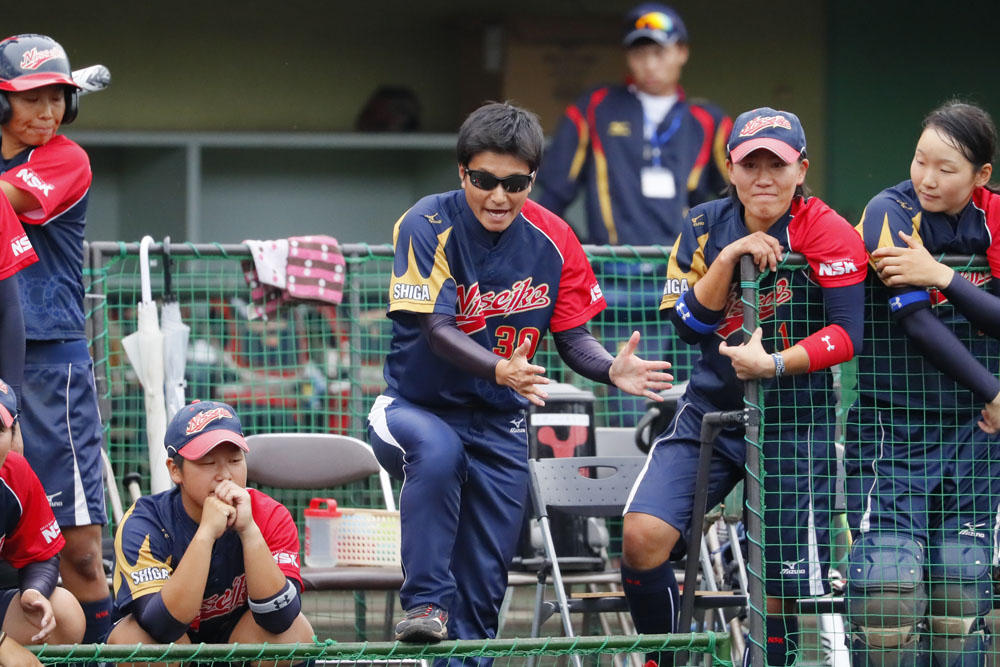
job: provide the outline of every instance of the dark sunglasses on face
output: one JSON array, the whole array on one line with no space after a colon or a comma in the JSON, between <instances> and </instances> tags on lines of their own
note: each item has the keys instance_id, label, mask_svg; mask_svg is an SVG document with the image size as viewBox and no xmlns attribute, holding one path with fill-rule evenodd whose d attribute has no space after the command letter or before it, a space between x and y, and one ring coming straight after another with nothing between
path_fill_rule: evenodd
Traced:
<instances>
[{"instance_id":1,"label":"dark sunglasses on face","mask_svg":"<svg viewBox=\"0 0 1000 667\"><path fill-rule=\"evenodd\" d=\"M495 189L499 183L507 193L513 193L522 192L530 186L534 175L534 171L530 174L517 174L508 176L503 178L499 178L489 172L480 170L471 170L464 166L465 172L471 182L476 188L488 191Z\"/></svg>"}]
</instances>

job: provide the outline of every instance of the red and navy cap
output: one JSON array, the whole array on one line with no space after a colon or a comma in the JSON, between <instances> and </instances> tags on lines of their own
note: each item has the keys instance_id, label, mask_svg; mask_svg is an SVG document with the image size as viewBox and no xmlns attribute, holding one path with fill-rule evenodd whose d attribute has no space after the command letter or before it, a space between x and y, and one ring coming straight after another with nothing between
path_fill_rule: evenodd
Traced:
<instances>
[{"instance_id":1,"label":"red and navy cap","mask_svg":"<svg viewBox=\"0 0 1000 667\"><path fill-rule=\"evenodd\" d=\"M14 422L17 411L17 398L13 389L0 379L0 418L5 428L10 428Z\"/></svg>"},{"instance_id":2,"label":"red and navy cap","mask_svg":"<svg viewBox=\"0 0 1000 667\"><path fill-rule=\"evenodd\" d=\"M29 90L53 84L58 84L81 88L72 80L72 72L67 54L61 45L50 37L36 34L23 34L9 37L0 41L0 90L16 92Z\"/></svg>"},{"instance_id":3,"label":"red and navy cap","mask_svg":"<svg viewBox=\"0 0 1000 667\"><path fill-rule=\"evenodd\" d=\"M168 456L172 457L177 454L189 460L198 460L218 445L227 442L235 444L243 450L248 452L248 446L243 434L240 421L234 409L226 403L213 401L196 401L179 410L168 424L164 438L164 442Z\"/></svg>"},{"instance_id":4,"label":"red and navy cap","mask_svg":"<svg viewBox=\"0 0 1000 667\"><path fill-rule=\"evenodd\" d=\"M671 7L658 3L643 3L630 10L625 17L625 25L623 45L628 48L641 39L648 39L665 46L675 43L686 43L688 39L686 28L679 14Z\"/></svg>"},{"instance_id":5,"label":"red and navy cap","mask_svg":"<svg viewBox=\"0 0 1000 667\"><path fill-rule=\"evenodd\" d=\"M732 162L738 162L753 151L762 148L772 152L787 163L797 162L806 149L806 140L803 128L797 116L793 113L768 107L763 107L742 113L736 118L727 145L727 150Z\"/></svg>"}]
</instances>

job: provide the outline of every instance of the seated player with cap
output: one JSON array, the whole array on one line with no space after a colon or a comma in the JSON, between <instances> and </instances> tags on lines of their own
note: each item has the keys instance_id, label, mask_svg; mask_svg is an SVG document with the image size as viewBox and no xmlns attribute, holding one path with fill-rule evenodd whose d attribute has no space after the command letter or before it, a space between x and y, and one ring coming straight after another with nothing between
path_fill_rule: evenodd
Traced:
<instances>
[{"instance_id":1,"label":"seated player with cap","mask_svg":"<svg viewBox=\"0 0 1000 667\"><path fill-rule=\"evenodd\" d=\"M12 388L0 379L0 506L2 513L0 528L0 558L18 570L18 587L0 590L0 609L2 613L2 630L0 634L0 664L38 664L19 644L56 644L77 643L82 640L85 627L84 614L75 597L65 589L56 586L59 574L59 553L65 543L39 480L23 456L11 449L17 412L17 399Z\"/></svg>"},{"instance_id":2,"label":"seated player with cap","mask_svg":"<svg viewBox=\"0 0 1000 667\"><path fill-rule=\"evenodd\" d=\"M167 467L176 488L139 499L127 512L117 530L115 542L114 609L116 622L108 641L112 644L153 643L279 643L312 642L313 628L301 613L298 532L288 509L266 494L246 487L248 447L236 411L224 402L202 401L185 406L170 420L164 440L168 455Z\"/></svg>"}]
</instances>

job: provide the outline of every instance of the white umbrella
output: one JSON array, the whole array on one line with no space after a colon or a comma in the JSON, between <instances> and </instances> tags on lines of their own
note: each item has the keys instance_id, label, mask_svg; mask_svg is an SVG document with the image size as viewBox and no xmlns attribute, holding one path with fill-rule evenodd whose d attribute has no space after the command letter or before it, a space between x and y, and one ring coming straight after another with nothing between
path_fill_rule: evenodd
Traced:
<instances>
[{"instance_id":1,"label":"white umbrella","mask_svg":"<svg viewBox=\"0 0 1000 667\"><path fill-rule=\"evenodd\" d=\"M186 386L185 375L186 359L190 328L182 322L180 308L171 286L171 269L170 241L169 236L163 240L164 264L164 286L163 305L161 315L161 330L163 334L163 351L166 413L166 420L169 421L185 404L185 392Z\"/></svg>"},{"instance_id":2,"label":"white umbrella","mask_svg":"<svg viewBox=\"0 0 1000 667\"><path fill-rule=\"evenodd\" d=\"M164 438L166 427L166 419L164 397L164 374L163 335L160 330L156 305L151 296L148 250L154 239L146 235L140 243L140 266L142 299L137 305L137 331L123 338L122 345L144 390L148 455L150 467L150 486L153 493L171 489L171 482L166 466L166 453L164 447Z\"/></svg>"}]
</instances>

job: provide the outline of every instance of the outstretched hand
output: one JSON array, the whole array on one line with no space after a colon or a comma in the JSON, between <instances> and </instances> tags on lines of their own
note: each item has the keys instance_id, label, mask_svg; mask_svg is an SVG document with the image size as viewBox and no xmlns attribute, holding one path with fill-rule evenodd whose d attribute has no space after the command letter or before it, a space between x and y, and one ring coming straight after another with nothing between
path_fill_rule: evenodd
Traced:
<instances>
[{"instance_id":1,"label":"outstretched hand","mask_svg":"<svg viewBox=\"0 0 1000 667\"><path fill-rule=\"evenodd\" d=\"M670 389L672 385L673 375L663 372L671 367L670 361L646 361L635 355L640 339L639 331L634 331L624 346L615 358L609 370L609 376L614 385L623 391L631 394L648 398L655 401L663 401L662 397L656 392L661 390Z\"/></svg>"},{"instance_id":2,"label":"outstretched hand","mask_svg":"<svg viewBox=\"0 0 1000 667\"><path fill-rule=\"evenodd\" d=\"M724 341L719 344L719 352L730 359L737 376L741 380L747 380L774 377L775 373L775 364L770 354L765 351L762 344L762 329L758 327L747 342L732 347Z\"/></svg>"},{"instance_id":3,"label":"outstretched hand","mask_svg":"<svg viewBox=\"0 0 1000 667\"><path fill-rule=\"evenodd\" d=\"M531 364L527 356L531 348L531 341L527 340L516 348L509 359L500 359L495 368L496 384L510 387L526 398L536 406L545 406L544 400L549 396L541 386L550 382L548 378L544 376L545 368L541 366Z\"/></svg>"},{"instance_id":4,"label":"outstretched hand","mask_svg":"<svg viewBox=\"0 0 1000 667\"><path fill-rule=\"evenodd\" d=\"M906 286L916 286L946 288L953 278L954 270L935 260L920 242L900 230L897 234L907 247L884 247L876 249L872 254L878 275L884 284L891 287Z\"/></svg>"}]
</instances>

